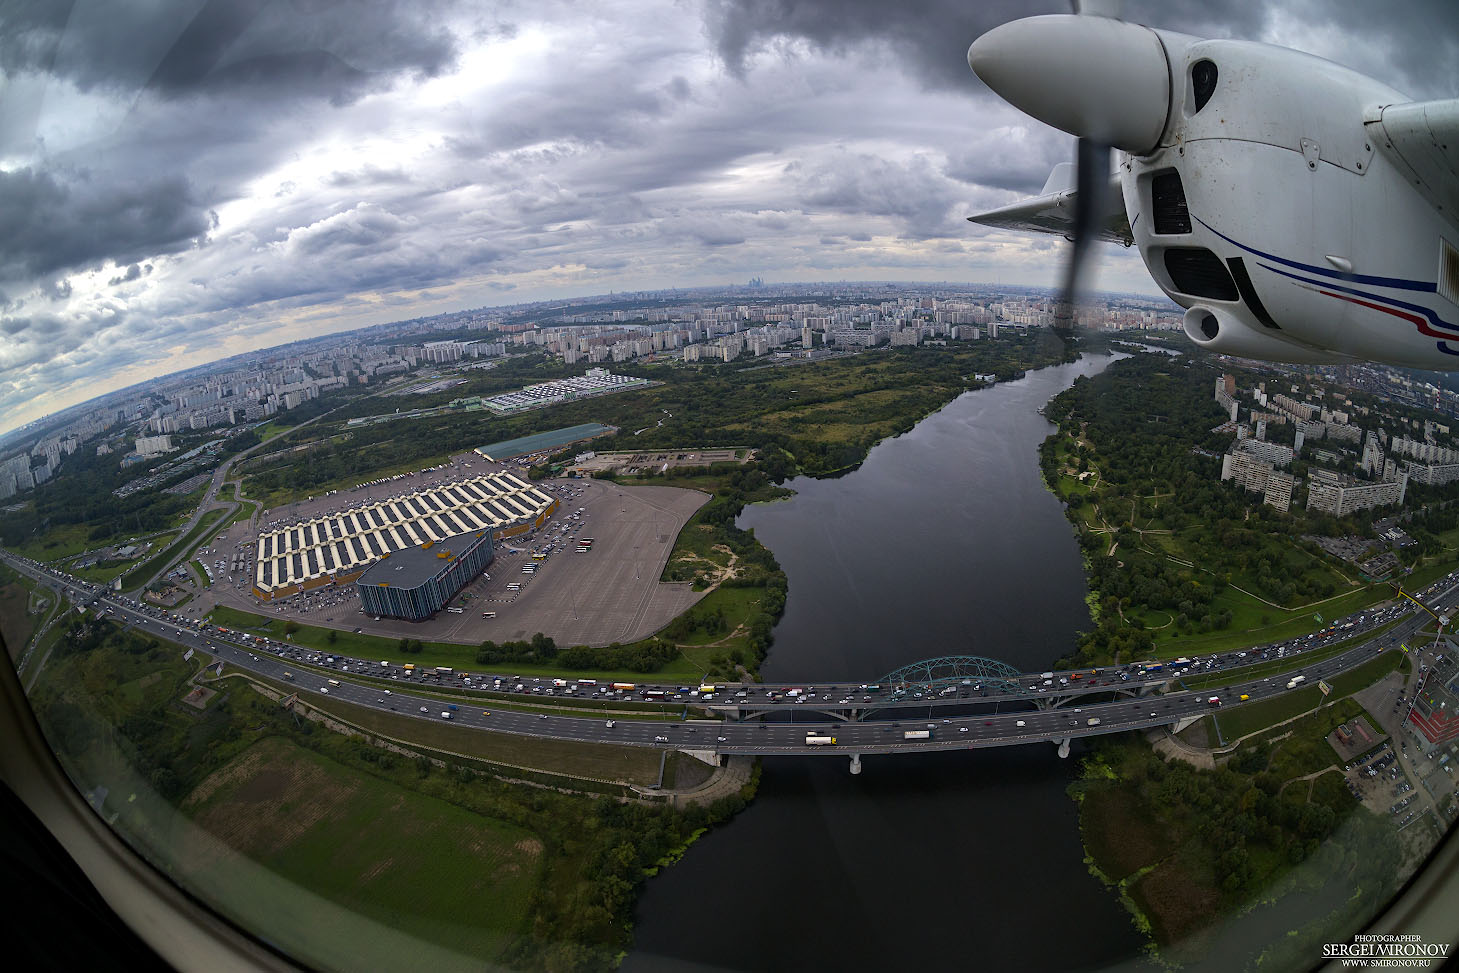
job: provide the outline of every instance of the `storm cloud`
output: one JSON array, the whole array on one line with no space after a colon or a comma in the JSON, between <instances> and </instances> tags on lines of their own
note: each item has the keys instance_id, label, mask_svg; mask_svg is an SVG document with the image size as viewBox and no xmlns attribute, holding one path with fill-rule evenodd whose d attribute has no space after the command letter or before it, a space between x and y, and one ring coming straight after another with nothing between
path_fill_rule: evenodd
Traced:
<instances>
[{"instance_id":1,"label":"storm cloud","mask_svg":"<svg viewBox=\"0 0 1459 973\"><path fill-rule=\"evenodd\" d=\"M148 377L308 335L467 307L619 290L749 280L901 279L1053 282L1065 244L972 227L963 217L1037 191L1053 165L1072 157L1072 141L1001 103L966 68L966 45L985 30L1016 17L1067 10L1062 2L931 0L620 0L612 5L550 0L481 4L472 0L10 0L0 11L0 403L7 427ZM1420 98L1455 96L1459 15L1439 0L1373 5L1145 0L1125 3L1126 18L1204 36L1264 39L1343 61ZM1100 286L1155 293L1137 255L1113 248L1102 254Z\"/></svg>"}]
</instances>

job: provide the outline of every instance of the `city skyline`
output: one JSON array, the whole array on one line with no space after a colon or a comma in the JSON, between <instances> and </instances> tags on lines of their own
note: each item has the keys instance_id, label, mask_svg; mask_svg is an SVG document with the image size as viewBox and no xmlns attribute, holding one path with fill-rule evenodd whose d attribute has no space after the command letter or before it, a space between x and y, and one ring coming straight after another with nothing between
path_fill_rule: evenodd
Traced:
<instances>
[{"instance_id":1,"label":"city skyline","mask_svg":"<svg viewBox=\"0 0 1459 973\"><path fill-rule=\"evenodd\" d=\"M100 393L23 423L1 415L0 456L15 442L42 430L64 426L93 435L109 424L106 417L136 406L139 402L187 387L200 378L232 372L234 380L271 363L294 374L281 387L286 392L306 377L297 366L307 362L333 376L323 386L370 381L377 366L406 368L406 363L387 352L387 347L442 331L486 334L497 326L513 332L538 329L554 355L562 351L550 335L574 330L589 333L589 322L615 329L646 321L659 330L704 320L714 322L712 332L690 340L746 330L766 321L763 311L789 300L800 317L812 312L833 313L843 325L859 314L862 328L872 326L868 316L880 318L889 303L900 308L899 320L925 297L953 311L1006 299L1022 312L1000 321L1018 327L1049 325L1052 289L1008 285L956 285L945 282L918 284L879 281L784 284L755 281L749 285L612 293L521 304L461 309L292 340L206 361ZM1123 325L1131 308L1164 313L1172 328L1179 309L1164 296L1090 294L1087 312ZM239 380L228 386L229 405L242 403L251 393L248 418L273 414L273 406L263 413L263 397L275 399L273 385ZM471 338L470 357L503 355L506 346ZM367 357L379 360L359 374L355 353L359 345L377 345ZM236 419L215 416L200 428ZM818 331L825 331L832 322L811 319ZM626 310L603 311L610 304L627 304ZM224 404L213 402L214 410L227 414ZM833 305L822 308L819 299L830 299ZM670 346L678 356L679 342ZM274 404L289 409L285 400Z\"/></svg>"},{"instance_id":2,"label":"city skyline","mask_svg":"<svg viewBox=\"0 0 1459 973\"><path fill-rule=\"evenodd\" d=\"M1063 5L923 3L911 6L737 3L496 6L485 12L445 1L354 10L326 7L287 21L273 6L216 17L185 1L146 18L109 3L11 13L0 31L7 118L0 144L0 413L12 427L127 385L290 340L498 302L766 278L794 282L842 278L1054 284L1064 245L971 226L964 215L1038 190L1052 165L1072 157L1071 140L1031 122L990 95L962 62L967 43L999 22ZM1286 44L1351 65L1421 98L1453 95L1456 32L1433 29L1454 14L1438 4L1408 4L1402 14L1235 3L1218 8L1126 4L1128 18L1208 36L1238 36ZM1156 294L1136 254L1106 247L1096 287Z\"/></svg>"}]
</instances>

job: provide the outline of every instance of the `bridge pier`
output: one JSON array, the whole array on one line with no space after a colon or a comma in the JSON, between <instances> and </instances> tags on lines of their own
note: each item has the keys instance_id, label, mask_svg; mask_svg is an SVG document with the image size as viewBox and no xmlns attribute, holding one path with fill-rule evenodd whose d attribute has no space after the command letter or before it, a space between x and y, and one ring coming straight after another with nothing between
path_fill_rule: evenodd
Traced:
<instances>
[{"instance_id":1,"label":"bridge pier","mask_svg":"<svg viewBox=\"0 0 1459 973\"><path fill-rule=\"evenodd\" d=\"M1060 758L1067 759L1070 752L1070 738L1064 738L1058 742L1058 755Z\"/></svg>"},{"instance_id":2,"label":"bridge pier","mask_svg":"<svg viewBox=\"0 0 1459 973\"><path fill-rule=\"evenodd\" d=\"M859 752L850 754L850 773L853 775L858 775L862 772L861 754Z\"/></svg>"}]
</instances>

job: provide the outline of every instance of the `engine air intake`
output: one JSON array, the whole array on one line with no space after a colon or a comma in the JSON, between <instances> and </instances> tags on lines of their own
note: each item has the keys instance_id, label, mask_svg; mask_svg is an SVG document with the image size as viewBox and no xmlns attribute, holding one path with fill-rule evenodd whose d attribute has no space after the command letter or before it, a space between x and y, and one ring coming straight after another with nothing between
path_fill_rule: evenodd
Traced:
<instances>
[{"instance_id":1,"label":"engine air intake","mask_svg":"<svg viewBox=\"0 0 1459 973\"><path fill-rule=\"evenodd\" d=\"M1191 70L1192 91L1194 100L1195 112L1201 111L1213 95L1217 85L1218 77L1218 70L1213 61L1202 59L1193 64Z\"/></svg>"},{"instance_id":2,"label":"engine air intake","mask_svg":"<svg viewBox=\"0 0 1459 973\"><path fill-rule=\"evenodd\" d=\"M1229 272L1216 255L1207 248L1170 248L1164 251L1164 265L1175 290L1181 293L1212 300L1233 302L1238 300L1237 288Z\"/></svg>"},{"instance_id":3,"label":"engine air intake","mask_svg":"<svg viewBox=\"0 0 1459 973\"><path fill-rule=\"evenodd\" d=\"M1154 234L1185 234L1193 231L1187 201L1179 172L1173 168L1155 174L1151 181L1151 188Z\"/></svg>"}]
</instances>

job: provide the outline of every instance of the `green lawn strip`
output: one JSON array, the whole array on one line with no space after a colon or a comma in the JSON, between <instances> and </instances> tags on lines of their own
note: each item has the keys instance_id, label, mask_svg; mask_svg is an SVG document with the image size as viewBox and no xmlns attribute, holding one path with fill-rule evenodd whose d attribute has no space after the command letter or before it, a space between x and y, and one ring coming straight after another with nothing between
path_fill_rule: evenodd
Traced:
<instances>
[{"instance_id":1,"label":"green lawn strip","mask_svg":"<svg viewBox=\"0 0 1459 973\"><path fill-rule=\"evenodd\" d=\"M211 577L204 565L198 559L194 558L188 562L199 584L205 589L212 587Z\"/></svg>"},{"instance_id":2,"label":"green lawn strip","mask_svg":"<svg viewBox=\"0 0 1459 973\"><path fill-rule=\"evenodd\" d=\"M271 420L255 428L255 433L261 441L266 442L275 437L289 431L296 427L290 426L281 426Z\"/></svg>"},{"instance_id":3,"label":"green lawn strip","mask_svg":"<svg viewBox=\"0 0 1459 973\"><path fill-rule=\"evenodd\" d=\"M1351 671L1329 681L1333 692L1325 698L1314 681L1304 687L1271 699L1225 708L1217 715L1223 734L1228 742L1282 722L1320 706L1325 702L1336 702L1372 684L1398 666L1403 655L1395 651L1388 651L1364 663Z\"/></svg>"},{"instance_id":4,"label":"green lawn strip","mask_svg":"<svg viewBox=\"0 0 1459 973\"><path fill-rule=\"evenodd\" d=\"M84 568L69 568L67 572L77 578L99 584L108 584L115 578L125 573L135 566L137 562L133 560L116 562L104 562Z\"/></svg>"},{"instance_id":5,"label":"green lawn strip","mask_svg":"<svg viewBox=\"0 0 1459 973\"><path fill-rule=\"evenodd\" d=\"M234 848L275 872L352 911L425 940L481 957L497 957L520 930L530 893L538 880L541 848L531 831L357 771L280 738L265 738L216 773L224 782L190 813L203 826L224 830ZM327 800L329 814L310 813ZM393 955L394 962L410 962L409 955ZM535 848L535 854L523 855L524 842Z\"/></svg>"},{"instance_id":6,"label":"green lawn strip","mask_svg":"<svg viewBox=\"0 0 1459 973\"><path fill-rule=\"evenodd\" d=\"M209 613L209 620L219 626L242 632L266 634L273 639L311 648L330 654L335 653L367 660L388 660L394 663L412 663L421 668L444 666L478 672L482 667L475 660L478 645L443 642L422 642L421 653L402 654L399 650L399 639L300 624L290 639L285 635L285 620L242 611L226 606L218 606ZM674 682L698 679L701 672L681 658L652 674L617 671L572 671L553 666L522 663L499 663L493 666L502 674L572 678L593 678L600 681L639 682L652 676L655 681Z\"/></svg>"},{"instance_id":7,"label":"green lawn strip","mask_svg":"<svg viewBox=\"0 0 1459 973\"><path fill-rule=\"evenodd\" d=\"M1332 698L1339 698L1349 696L1369 686L1396 669L1405 661L1406 657L1403 653L1396 651L1388 651L1354 669L1327 681L1332 688Z\"/></svg>"},{"instance_id":8,"label":"green lawn strip","mask_svg":"<svg viewBox=\"0 0 1459 973\"><path fill-rule=\"evenodd\" d=\"M452 455L463 450L454 450L406 462L387 464L371 468L366 472L353 473L305 488L265 488L255 473L246 474L244 481L249 498L260 504L260 509L271 511L285 505L321 496L331 490L351 490L361 483L402 473L416 473L421 469L447 463ZM279 454L269 454L269 460L276 460ZM306 450L294 456L308 457ZM382 446L386 444L376 443L372 446ZM402 481L402 488L409 485Z\"/></svg>"},{"instance_id":9,"label":"green lawn strip","mask_svg":"<svg viewBox=\"0 0 1459 973\"><path fill-rule=\"evenodd\" d=\"M50 626L37 643L28 660L26 668L21 675L23 683L35 672L50 651L57 643L64 633L67 626L58 620ZM43 589L49 597L49 603L39 619L36 619L32 635L58 614L68 609L71 603L65 597L47 589Z\"/></svg>"},{"instance_id":10,"label":"green lawn strip","mask_svg":"<svg viewBox=\"0 0 1459 973\"><path fill-rule=\"evenodd\" d=\"M5 568L4 576L0 576L0 629L3 633L8 651L12 660L16 659L41 623L41 619L31 616L29 609L33 586L28 579Z\"/></svg>"},{"instance_id":11,"label":"green lawn strip","mask_svg":"<svg viewBox=\"0 0 1459 973\"><path fill-rule=\"evenodd\" d=\"M490 691L473 691L463 688L453 691L452 687L435 685L414 680L390 679L353 671L346 673L289 660L290 665L311 670L322 682L334 678L377 689L404 692L473 708L498 709L579 717L588 709L594 715L669 722L680 720L688 701L666 704L621 700L595 701L587 698L527 696ZM280 685L299 687L285 679ZM253 670L240 669L236 671L253 674Z\"/></svg>"},{"instance_id":12,"label":"green lawn strip","mask_svg":"<svg viewBox=\"0 0 1459 973\"><path fill-rule=\"evenodd\" d=\"M576 743L467 728L440 719L435 711L425 716L380 711L350 703L311 696L306 702L312 708L335 715L349 723L393 739L446 754L459 755L484 762L483 768L522 778L519 769L535 770L573 780L615 782L645 786L657 782L660 752L650 747L629 747L592 743ZM571 787L574 783L558 780L542 782Z\"/></svg>"},{"instance_id":13,"label":"green lawn strip","mask_svg":"<svg viewBox=\"0 0 1459 973\"><path fill-rule=\"evenodd\" d=\"M1155 653L1157 659L1237 650L1260 644L1286 640L1315 632L1326 626L1314 619L1313 614L1320 614L1329 621L1393 599L1393 590L1385 585L1374 585L1344 595L1318 605L1295 609L1270 608L1229 587L1221 589L1212 603L1212 612L1232 610L1232 626L1216 633L1188 636L1168 635L1173 629L1152 632L1156 640ZM1261 624L1262 616L1275 620Z\"/></svg>"},{"instance_id":14,"label":"green lawn strip","mask_svg":"<svg viewBox=\"0 0 1459 973\"><path fill-rule=\"evenodd\" d=\"M132 590L147 582L155 574L195 545L196 541L217 526L226 514L225 509L206 512L198 523L182 538L124 575L122 581L123 590Z\"/></svg>"},{"instance_id":15,"label":"green lawn strip","mask_svg":"<svg viewBox=\"0 0 1459 973\"><path fill-rule=\"evenodd\" d=\"M1359 639L1349 639L1336 644L1302 652L1231 670L1213 671L1211 673L1180 680L1185 687L1194 690L1231 683L1235 681L1248 681L1297 670L1309 665L1335 657L1349 651L1358 643ZM1377 633L1365 633L1360 640L1365 641ZM1393 622L1378 629L1378 634L1397 622Z\"/></svg>"},{"instance_id":16,"label":"green lawn strip","mask_svg":"<svg viewBox=\"0 0 1459 973\"><path fill-rule=\"evenodd\" d=\"M1228 744L1243 736L1250 734L1310 711L1322 702L1323 696L1314 684L1265 700L1224 708L1214 717L1220 726L1222 735Z\"/></svg>"},{"instance_id":17,"label":"green lawn strip","mask_svg":"<svg viewBox=\"0 0 1459 973\"><path fill-rule=\"evenodd\" d=\"M1404 591L1416 592L1454 570L1456 566L1456 551L1450 550L1436 556L1432 563L1426 563L1427 559L1419 563L1408 576L1399 579ZM1383 588L1392 593L1392 587L1384 582Z\"/></svg>"},{"instance_id":18,"label":"green lawn strip","mask_svg":"<svg viewBox=\"0 0 1459 973\"><path fill-rule=\"evenodd\" d=\"M6 545L7 549L19 555L38 561L51 562L85 552L91 545L89 524L65 524L53 527L36 537Z\"/></svg>"}]
</instances>

